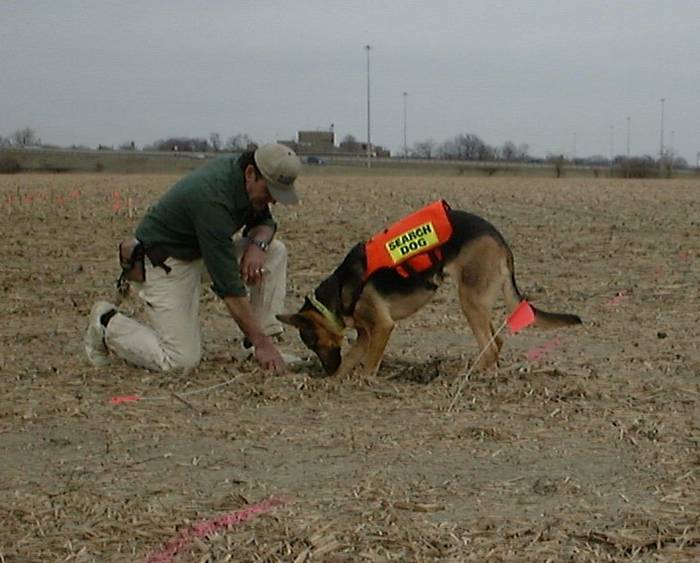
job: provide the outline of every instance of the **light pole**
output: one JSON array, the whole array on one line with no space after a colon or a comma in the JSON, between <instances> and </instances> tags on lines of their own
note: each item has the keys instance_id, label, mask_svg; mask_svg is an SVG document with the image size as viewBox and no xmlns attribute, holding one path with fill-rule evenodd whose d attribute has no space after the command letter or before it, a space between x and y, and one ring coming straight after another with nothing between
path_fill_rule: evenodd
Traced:
<instances>
[{"instance_id":1,"label":"light pole","mask_svg":"<svg viewBox=\"0 0 700 563\"><path fill-rule=\"evenodd\" d=\"M407 145L407 92L403 92L403 135L404 155L405 160L408 154Z\"/></svg>"},{"instance_id":2,"label":"light pole","mask_svg":"<svg viewBox=\"0 0 700 563\"><path fill-rule=\"evenodd\" d=\"M365 47L367 55L366 62L367 60L367 168L371 168L371 135L370 102L370 53L371 47L368 43Z\"/></svg>"},{"instance_id":3,"label":"light pole","mask_svg":"<svg viewBox=\"0 0 700 563\"><path fill-rule=\"evenodd\" d=\"M630 177L630 148L631 126L631 119L628 115L626 118L626 148L625 171L625 177L628 178Z\"/></svg>"},{"instance_id":4,"label":"light pole","mask_svg":"<svg viewBox=\"0 0 700 563\"><path fill-rule=\"evenodd\" d=\"M675 130L671 130L671 135L670 146L668 150L668 161L669 170L672 171L675 157Z\"/></svg>"},{"instance_id":5,"label":"light pole","mask_svg":"<svg viewBox=\"0 0 700 563\"><path fill-rule=\"evenodd\" d=\"M611 167L613 165L614 151L614 132L615 128L614 125L610 125L610 149L609 147L610 154L609 161L610 159L610 163Z\"/></svg>"},{"instance_id":6,"label":"light pole","mask_svg":"<svg viewBox=\"0 0 700 563\"><path fill-rule=\"evenodd\" d=\"M660 98L661 107L661 111L660 134L660 162L663 161L664 155L664 112L665 98Z\"/></svg>"},{"instance_id":7,"label":"light pole","mask_svg":"<svg viewBox=\"0 0 700 563\"><path fill-rule=\"evenodd\" d=\"M670 141L670 145L668 151L667 150L672 161L675 155L675 130L672 130L671 133Z\"/></svg>"},{"instance_id":8,"label":"light pole","mask_svg":"<svg viewBox=\"0 0 700 563\"><path fill-rule=\"evenodd\" d=\"M572 165L575 165L577 148L577 133L573 131L573 144L572 161Z\"/></svg>"}]
</instances>

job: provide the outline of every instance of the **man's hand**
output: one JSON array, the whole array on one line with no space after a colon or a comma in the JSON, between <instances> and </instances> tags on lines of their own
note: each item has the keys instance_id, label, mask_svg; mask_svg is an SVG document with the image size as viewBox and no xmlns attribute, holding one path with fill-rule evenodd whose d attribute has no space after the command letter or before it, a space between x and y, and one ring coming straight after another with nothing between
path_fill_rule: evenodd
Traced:
<instances>
[{"instance_id":1,"label":"man's hand","mask_svg":"<svg viewBox=\"0 0 700 563\"><path fill-rule=\"evenodd\" d=\"M262 282L263 276L265 272L264 266L266 259L266 253L258 247L250 243L243 254L241 261L241 274L246 284L251 285L256 285Z\"/></svg>"},{"instance_id":2,"label":"man's hand","mask_svg":"<svg viewBox=\"0 0 700 563\"><path fill-rule=\"evenodd\" d=\"M270 337L266 336L262 331L254 315L249 301L247 297L229 296L225 296L224 300L231 315L242 331L247 337L255 348L255 357L260 366L267 370L280 374L286 370L286 365L280 353Z\"/></svg>"},{"instance_id":3,"label":"man's hand","mask_svg":"<svg viewBox=\"0 0 700 563\"><path fill-rule=\"evenodd\" d=\"M277 348L272 343L269 338L265 338L258 346L255 346L255 357L257 361L263 369L270 370L277 374L283 374L286 370L286 364Z\"/></svg>"}]
</instances>

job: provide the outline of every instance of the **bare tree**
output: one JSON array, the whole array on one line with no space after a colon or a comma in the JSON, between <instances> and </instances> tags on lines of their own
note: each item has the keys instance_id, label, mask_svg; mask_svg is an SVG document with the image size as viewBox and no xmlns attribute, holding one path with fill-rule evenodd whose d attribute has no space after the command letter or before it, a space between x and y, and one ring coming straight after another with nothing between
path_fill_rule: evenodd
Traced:
<instances>
[{"instance_id":1,"label":"bare tree","mask_svg":"<svg viewBox=\"0 0 700 563\"><path fill-rule=\"evenodd\" d=\"M12 144L11 143L9 138L6 138L1 135L0 136L0 148L7 147L8 147Z\"/></svg>"},{"instance_id":2,"label":"bare tree","mask_svg":"<svg viewBox=\"0 0 700 563\"><path fill-rule=\"evenodd\" d=\"M530 159L529 149L529 145L526 143L521 143L517 148L516 159L520 161L526 161Z\"/></svg>"},{"instance_id":3,"label":"bare tree","mask_svg":"<svg viewBox=\"0 0 700 563\"><path fill-rule=\"evenodd\" d=\"M509 161L515 161L517 158L517 148L515 144L511 141L507 141L499 150L499 155L502 160Z\"/></svg>"},{"instance_id":4,"label":"bare tree","mask_svg":"<svg viewBox=\"0 0 700 563\"><path fill-rule=\"evenodd\" d=\"M412 151L414 156L420 158L424 158L429 159L433 158L435 151L436 143L432 138L423 141L415 142Z\"/></svg>"},{"instance_id":5,"label":"bare tree","mask_svg":"<svg viewBox=\"0 0 700 563\"><path fill-rule=\"evenodd\" d=\"M177 137L172 137L164 140L159 140L153 143L152 147L148 147L149 150L183 152L206 152L209 148L209 143L207 139L201 138Z\"/></svg>"},{"instance_id":6,"label":"bare tree","mask_svg":"<svg viewBox=\"0 0 700 563\"><path fill-rule=\"evenodd\" d=\"M507 161L518 161L520 162L529 160L529 145L525 144L516 145L513 141L507 141L503 146L496 150L496 157Z\"/></svg>"},{"instance_id":7,"label":"bare tree","mask_svg":"<svg viewBox=\"0 0 700 563\"><path fill-rule=\"evenodd\" d=\"M228 138L223 148L228 151L242 151L249 150L250 146L255 144L249 135L245 134L238 134Z\"/></svg>"},{"instance_id":8,"label":"bare tree","mask_svg":"<svg viewBox=\"0 0 700 563\"><path fill-rule=\"evenodd\" d=\"M360 145L356 139L352 134L347 134L343 139L340 144L341 149L348 152L356 152L360 149Z\"/></svg>"},{"instance_id":9,"label":"bare tree","mask_svg":"<svg viewBox=\"0 0 700 563\"><path fill-rule=\"evenodd\" d=\"M451 159L487 161L495 159L496 151L491 147L482 141L477 135L471 134L460 134L453 139L445 142L440 148L440 153L443 158Z\"/></svg>"},{"instance_id":10,"label":"bare tree","mask_svg":"<svg viewBox=\"0 0 700 563\"><path fill-rule=\"evenodd\" d=\"M221 144L221 139L220 134L216 132L212 132L209 137L209 141L211 145L214 152L219 152L222 142Z\"/></svg>"},{"instance_id":11,"label":"bare tree","mask_svg":"<svg viewBox=\"0 0 700 563\"><path fill-rule=\"evenodd\" d=\"M438 156L443 159L454 159L459 158L459 148L454 140L448 140L439 145L437 152Z\"/></svg>"},{"instance_id":12,"label":"bare tree","mask_svg":"<svg viewBox=\"0 0 700 563\"><path fill-rule=\"evenodd\" d=\"M456 141L464 158L467 160L477 160L482 161L495 159L495 150L484 142L476 134L466 134L457 136Z\"/></svg>"},{"instance_id":13,"label":"bare tree","mask_svg":"<svg viewBox=\"0 0 700 563\"><path fill-rule=\"evenodd\" d=\"M27 146L37 146L41 144L41 139L37 136L36 131L30 128L25 128L14 131L11 135L10 138L13 145L22 147Z\"/></svg>"}]
</instances>

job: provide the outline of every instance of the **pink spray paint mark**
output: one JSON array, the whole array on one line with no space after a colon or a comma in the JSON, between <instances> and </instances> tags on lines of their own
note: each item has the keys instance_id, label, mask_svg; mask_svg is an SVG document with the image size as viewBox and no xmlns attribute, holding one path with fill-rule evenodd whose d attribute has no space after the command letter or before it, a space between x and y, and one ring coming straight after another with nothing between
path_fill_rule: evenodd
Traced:
<instances>
[{"instance_id":1,"label":"pink spray paint mark","mask_svg":"<svg viewBox=\"0 0 700 563\"><path fill-rule=\"evenodd\" d=\"M627 296L625 290L623 290L616 293L615 296L606 303L607 306L616 306L620 304Z\"/></svg>"},{"instance_id":2,"label":"pink spray paint mark","mask_svg":"<svg viewBox=\"0 0 700 563\"><path fill-rule=\"evenodd\" d=\"M224 528L229 528L259 515L270 511L277 507L288 503L288 500L274 497L260 503L249 506L243 510L237 511L212 519L200 522L182 531L165 545L163 549L152 554L146 559L146 563L168 563L194 539L204 537Z\"/></svg>"},{"instance_id":3,"label":"pink spray paint mark","mask_svg":"<svg viewBox=\"0 0 700 563\"><path fill-rule=\"evenodd\" d=\"M547 356L561 345L562 341L558 336L557 338L551 339L547 341L541 345L533 348L527 351L526 356L529 361L534 361L539 360Z\"/></svg>"},{"instance_id":4,"label":"pink spray paint mark","mask_svg":"<svg viewBox=\"0 0 700 563\"><path fill-rule=\"evenodd\" d=\"M137 395L128 395L126 396L116 396L112 397L109 401L110 404L120 404L130 402L135 402L140 400L140 397Z\"/></svg>"}]
</instances>

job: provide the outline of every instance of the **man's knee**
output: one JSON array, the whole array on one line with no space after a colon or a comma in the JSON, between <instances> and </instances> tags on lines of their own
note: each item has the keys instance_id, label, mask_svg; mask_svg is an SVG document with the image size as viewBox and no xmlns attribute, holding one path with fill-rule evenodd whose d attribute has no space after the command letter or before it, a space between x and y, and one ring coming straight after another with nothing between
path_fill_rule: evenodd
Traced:
<instances>
[{"instance_id":1,"label":"man's knee","mask_svg":"<svg viewBox=\"0 0 700 563\"><path fill-rule=\"evenodd\" d=\"M275 238L270 243L268 250L268 260L281 259L286 260L287 256L287 250L286 246L282 241Z\"/></svg>"},{"instance_id":2,"label":"man's knee","mask_svg":"<svg viewBox=\"0 0 700 563\"><path fill-rule=\"evenodd\" d=\"M173 354L170 354L168 371L173 370L182 370L187 372L198 366L201 361L201 349L199 350L191 349L193 350L179 351Z\"/></svg>"}]
</instances>

